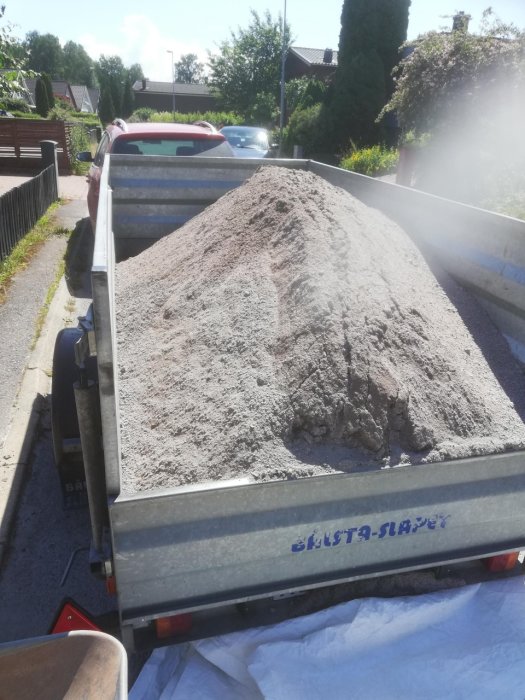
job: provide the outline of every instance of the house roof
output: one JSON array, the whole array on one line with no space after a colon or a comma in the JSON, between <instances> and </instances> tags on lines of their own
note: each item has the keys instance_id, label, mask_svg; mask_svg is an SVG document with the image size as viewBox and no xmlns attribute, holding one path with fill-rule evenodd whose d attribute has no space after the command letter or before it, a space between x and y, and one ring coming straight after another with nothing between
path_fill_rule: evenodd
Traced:
<instances>
[{"instance_id":1,"label":"house roof","mask_svg":"<svg viewBox=\"0 0 525 700\"><path fill-rule=\"evenodd\" d=\"M60 80L58 81L51 81L53 94L56 96L63 97L72 102L74 107L76 107L76 101L69 84L65 81ZM36 79L32 78L30 79L26 79L28 90L33 100L35 99Z\"/></svg>"},{"instance_id":2,"label":"house roof","mask_svg":"<svg viewBox=\"0 0 525 700\"><path fill-rule=\"evenodd\" d=\"M201 84L176 83L168 82L145 80L145 89L142 80L137 80L133 85L133 91L138 92L144 92L162 94L173 94L173 86L175 86L175 95L181 95L204 96L210 96L211 92L207 85Z\"/></svg>"},{"instance_id":3,"label":"house roof","mask_svg":"<svg viewBox=\"0 0 525 700\"><path fill-rule=\"evenodd\" d=\"M338 51L329 49L320 49L300 47L292 46L294 47L290 47L289 51L294 54L305 63L309 65L322 65L334 67L337 66L338 58ZM331 62L329 64L324 60L325 52L330 51L332 52Z\"/></svg>"},{"instance_id":4,"label":"house roof","mask_svg":"<svg viewBox=\"0 0 525 700\"><path fill-rule=\"evenodd\" d=\"M94 111L92 106L90 97L89 92L86 86L82 85L71 85L71 90L76 105L78 109L82 111L83 106L87 106L86 107L90 113Z\"/></svg>"},{"instance_id":5,"label":"house roof","mask_svg":"<svg viewBox=\"0 0 525 700\"><path fill-rule=\"evenodd\" d=\"M95 112L97 111L100 95L100 90L97 88L87 88L92 106L93 107L93 111Z\"/></svg>"}]
</instances>

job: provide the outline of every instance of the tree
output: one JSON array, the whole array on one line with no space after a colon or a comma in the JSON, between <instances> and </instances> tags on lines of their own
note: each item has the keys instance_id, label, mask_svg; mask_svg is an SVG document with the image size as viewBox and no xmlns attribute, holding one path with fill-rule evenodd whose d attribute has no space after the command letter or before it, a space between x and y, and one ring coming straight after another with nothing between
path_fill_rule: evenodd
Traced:
<instances>
[{"instance_id":1,"label":"tree","mask_svg":"<svg viewBox=\"0 0 525 700\"><path fill-rule=\"evenodd\" d=\"M101 88L101 97L103 89L111 95L112 110L114 113L112 119L116 116L120 116L122 108L123 88L127 75L126 70L120 57L118 56L108 56L102 55L96 65L95 69L98 81Z\"/></svg>"},{"instance_id":2,"label":"tree","mask_svg":"<svg viewBox=\"0 0 525 700\"><path fill-rule=\"evenodd\" d=\"M36 80L35 93L35 104L37 113L43 118L47 117L50 107L48 100L47 89L44 80L40 77Z\"/></svg>"},{"instance_id":3,"label":"tree","mask_svg":"<svg viewBox=\"0 0 525 700\"><path fill-rule=\"evenodd\" d=\"M27 62L27 52L23 46L12 36L12 27L10 23L5 23L0 28L0 100L3 101L9 99L15 98L23 93L25 89L23 79L31 74L29 71L24 70ZM5 10L5 6L0 6L0 21L3 21Z\"/></svg>"},{"instance_id":4,"label":"tree","mask_svg":"<svg viewBox=\"0 0 525 700\"><path fill-rule=\"evenodd\" d=\"M265 114L266 120L271 120L279 106L281 62L283 43L286 49L289 45L290 30L288 24L284 29L284 38L281 19L274 21L268 11L261 17L252 9L252 21L247 30L239 28L237 34L231 31L231 40L220 43L220 53L209 57L210 74L209 83L218 95L221 107L240 113L247 122L255 119L253 106L258 105L258 115L260 118L260 107L262 103L266 104ZM271 107L269 108L265 95L271 95Z\"/></svg>"},{"instance_id":5,"label":"tree","mask_svg":"<svg viewBox=\"0 0 525 700\"><path fill-rule=\"evenodd\" d=\"M297 109L305 109L319 103L323 102L328 90L328 84L318 79L305 76L301 77L292 79L286 82L285 89L287 111L290 115Z\"/></svg>"},{"instance_id":6,"label":"tree","mask_svg":"<svg viewBox=\"0 0 525 700\"><path fill-rule=\"evenodd\" d=\"M342 12L338 64L327 112L330 124L328 130L332 135L332 146L339 149L347 147L350 141L358 145L371 145L381 139L381 131L375 120L387 101L393 86L391 72L400 57L399 49L407 37L409 0L345 0Z\"/></svg>"},{"instance_id":7,"label":"tree","mask_svg":"<svg viewBox=\"0 0 525 700\"><path fill-rule=\"evenodd\" d=\"M83 85L90 87L94 87L94 63L85 50L83 46L72 41L68 41L64 46L63 51L63 78L73 85Z\"/></svg>"},{"instance_id":8,"label":"tree","mask_svg":"<svg viewBox=\"0 0 525 700\"><path fill-rule=\"evenodd\" d=\"M123 118L127 119L133 112L135 102L133 93L131 80L128 74L124 85L122 103L121 114Z\"/></svg>"},{"instance_id":9,"label":"tree","mask_svg":"<svg viewBox=\"0 0 525 700\"><path fill-rule=\"evenodd\" d=\"M110 89L105 85L101 90L98 108L98 112L100 119L103 124L111 123L117 115L113 102Z\"/></svg>"},{"instance_id":10,"label":"tree","mask_svg":"<svg viewBox=\"0 0 525 700\"><path fill-rule=\"evenodd\" d=\"M414 42L411 53L400 63L395 92L384 111L396 110L398 120L405 135L411 132L419 142L424 138L425 146L419 152L415 177L416 186L443 196L490 208L500 208L503 201L515 198L524 201L525 181L523 166L525 159L525 140L522 122L525 111L525 34L513 26L491 19L491 11L485 11L479 34L469 33L464 25L451 32L429 32Z\"/></svg>"},{"instance_id":11,"label":"tree","mask_svg":"<svg viewBox=\"0 0 525 700\"><path fill-rule=\"evenodd\" d=\"M383 112L395 111L404 132L413 131L416 136L425 133L448 130L463 123L467 117L479 121L480 111L489 96L495 100L499 81L500 90L499 98L503 104L508 104L512 93L519 89L525 74L525 34L511 25L504 24L497 20L490 23L490 9L484 13L480 34L469 33L465 28L446 33L430 32L422 36L413 44L406 45L410 52L399 64L395 92Z\"/></svg>"},{"instance_id":12,"label":"tree","mask_svg":"<svg viewBox=\"0 0 525 700\"><path fill-rule=\"evenodd\" d=\"M179 61L175 63L175 80L180 83L193 84L202 83L204 80L204 65L198 61L198 58L196 54L189 53L189 54L182 55Z\"/></svg>"},{"instance_id":13,"label":"tree","mask_svg":"<svg viewBox=\"0 0 525 700\"><path fill-rule=\"evenodd\" d=\"M137 80L141 80L145 77L142 68L140 64L136 63L131 65L128 69L128 73L131 85L133 85Z\"/></svg>"},{"instance_id":14,"label":"tree","mask_svg":"<svg viewBox=\"0 0 525 700\"><path fill-rule=\"evenodd\" d=\"M50 109L54 108L55 104L55 100L52 85L51 79L47 73L42 73L41 78L46 90L47 100Z\"/></svg>"},{"instance_id":15,"label":"tree","mask_svg":"<svg viewBox=\"0 0 525 700\"><path fill-rule=\"evenodd\" d=\"M42 35L34 31L26 35L26 45L29 55L28 67L33 70L39 73L46 72L53 79L61 79L63 74L64 60L63 52L58 38L50 33Z\"/></svg>"}]
</instances>

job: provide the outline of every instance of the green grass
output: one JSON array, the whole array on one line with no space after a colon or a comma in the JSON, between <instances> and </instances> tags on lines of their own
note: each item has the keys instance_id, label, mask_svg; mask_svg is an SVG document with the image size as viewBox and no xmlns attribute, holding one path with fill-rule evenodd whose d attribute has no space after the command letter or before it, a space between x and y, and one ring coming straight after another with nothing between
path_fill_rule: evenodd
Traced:
<instances>
[{"instance_id":1,"label":"green grass","mask_svg":"<svg viewBox=\"0 0 525 700\"><path fill-rule=\"evenodd\" d=\"M60 201L51 205L47 211L38 221L32 230L27 233L19 242L7 258L0 262L0 305L5 301L8 288L16 274L24 269L40 248L47 239L54 235L62 234L69 234L69 232L57 226L54 216L56 210L60 205Z\"/></svg>"},{"instance_id":2,"label":"green grass","mask_svg":"<svg viewBox=\"0 0 525 700\"><path fill-rule=\"evenodd\" d=\"M47 291L44 303L40 309L35 324L35 334L30 349L33 350L41 334L44 323L50 306L65 270L65 261L62 259L56 269L54 278Z\"/></svg>"}]
</instances>

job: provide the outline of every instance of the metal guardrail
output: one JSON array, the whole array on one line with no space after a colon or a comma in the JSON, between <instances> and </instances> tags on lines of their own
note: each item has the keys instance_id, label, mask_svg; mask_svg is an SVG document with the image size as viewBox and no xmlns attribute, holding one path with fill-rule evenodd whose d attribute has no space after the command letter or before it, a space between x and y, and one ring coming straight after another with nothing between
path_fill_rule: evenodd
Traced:
<instances>
[{"instance_id":1,"label":"metal guardrail","mask_svg":"<svg viewBox=\"0 0 525 700\"><path fill-rule=\"evenodd\" d=\"M58 199L57 182L54 165L50 165L37 175L23 184L8 191L0 197L0 262L8 256L17 244L34 226L38 220L46 211L51 204Z\"/></svg>"}]
</instances>

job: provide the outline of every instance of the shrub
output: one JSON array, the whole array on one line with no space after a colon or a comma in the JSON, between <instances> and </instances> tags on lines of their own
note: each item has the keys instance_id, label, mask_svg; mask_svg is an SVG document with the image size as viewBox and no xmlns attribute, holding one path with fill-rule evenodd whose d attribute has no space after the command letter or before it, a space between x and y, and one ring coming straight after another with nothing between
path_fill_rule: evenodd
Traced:
<instances>
[{"instance_id":1,"label":"shrub","mask_svg":"<svg viewBox=\"0 0 525 700\"><path fill-rule=\"evenodd\" d=\"M135 109L131 115L128 119L129 123L136 122L147 122L152 120L151 118L155 111L151 108L144 107Z\"/></svg>"},{"instance_id":2,"label":"shrub","mask_svg":"<svg viewBox=\"0 0 525 700\"><path fill-rule=\"evenodd\" d=\"M15 98L4 96L0 101L0 106L1 108L14 113L16 111L25 114L31 113L31 109L26 101L20 98Z\"/></svg>"},{"instance_id":3,"label":"shrub","mask_svg":"<svg viewBox=\"0 0 525 700\"><path fill-rule=\"evenodd\" d=\"M81 151L91 151L91 145L88 130L84 124L77 123L71 125L69 130L70 142L70 163L73 173L77 175L85 174L89 168L89 163L84 163L77 161L76 156Z\"/></svg>"},{"instance_id":4,"label":"shrub","mask_svg":"<svg viewBox=\"0 0 525 700\"><path fill-rule=\"evenodd\" d=\"M180 123L190 124L196 121L206 121L217 127L231 125L242 124L244 120L238 115L231 112L207 112L201 113L197 112L193 113L165 112L157 112L149 108L137 108L127 121L132 122L141 122L145 121L169 123L175 122Z\"/></svg>"},{"instance_id":5,"label":"shrub","mask_svg":"<svg viewBox=\"0 0 525 700\"><path fill-rule=\"evenodd\" d=\"M355 150L341 160L340 167L347 170L370 176L378 176L394 172L397 166L399 155L397 149L388 149L378 145L370 147Z\"/></svg>"},{"instance_id":6,"label":"shrub","mask_svg":"<svg viewBox=\"0 0 525 700\"><path fill-rule=\"evenodd\" d=\"M323 151L324 149L323 136L324 130L323 126L324 120L323 106L319 103L304 109L296 109L290 117L287 128L283 134L283 147L287 154L291 155L295 144L303 147L303 152L305 157L310 157Z\"/></svg>"}]
</instances>

